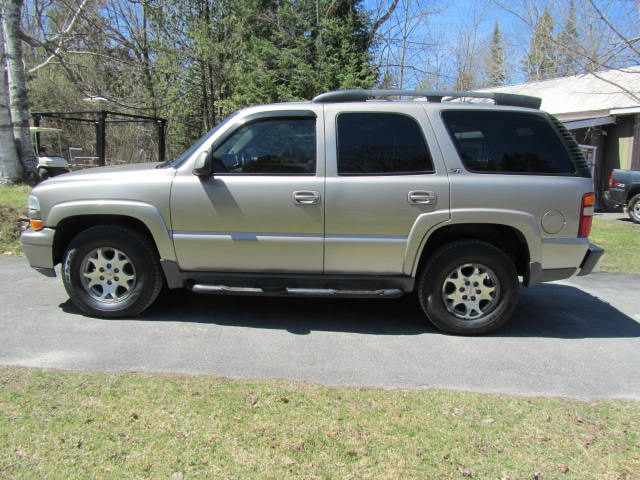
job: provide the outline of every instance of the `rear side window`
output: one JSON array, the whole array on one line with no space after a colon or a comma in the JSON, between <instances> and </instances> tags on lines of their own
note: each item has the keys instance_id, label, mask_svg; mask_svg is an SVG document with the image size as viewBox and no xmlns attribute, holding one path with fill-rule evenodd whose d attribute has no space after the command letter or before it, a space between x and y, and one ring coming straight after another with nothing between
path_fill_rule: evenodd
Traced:
<instances>
[{"instance_id":1,"label":"rear side window","mask_svg":"<svg viewBox=\"0 0 640 480\"><path fill-rule=\"evenodd\" d=\"M391 175L433 173L433 164L421 128L415 120L405 115L390 113L343 113L338 116L337 123L338 175Z\"/></svg>"},{"instance_id":2,"label":"rear side window","mask_svg":"<svg viewBox=\"0 0 640 480\"><path fill-rule=\"evenodd\" d=\"M483 173L547 174L552 175L572 175L576 173L576 168L569 156L569 153L558 134L548 120L540 115L521 112L495 111L451 110L442 112L442 117L455 145L463 163L468 170Z\"/></svg>"}]
</instances>

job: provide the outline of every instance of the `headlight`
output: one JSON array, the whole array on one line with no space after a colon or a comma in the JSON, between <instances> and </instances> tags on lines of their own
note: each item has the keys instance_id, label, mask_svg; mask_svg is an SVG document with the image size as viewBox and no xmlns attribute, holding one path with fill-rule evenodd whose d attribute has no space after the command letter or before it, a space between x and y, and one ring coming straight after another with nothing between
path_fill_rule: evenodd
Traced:
<instances>
[{"instance_id":1,"label":"headlight","mask_svg":"<svg viewBox=\"0 0 640 480\"><path fill-rule=\"evenodd\" d=\"M40 211L40 205L37 197L33 195L29 195L28 200L28 204L29 216L31 217L35 214L39 215Z\"/></svg>"}]
</instances>

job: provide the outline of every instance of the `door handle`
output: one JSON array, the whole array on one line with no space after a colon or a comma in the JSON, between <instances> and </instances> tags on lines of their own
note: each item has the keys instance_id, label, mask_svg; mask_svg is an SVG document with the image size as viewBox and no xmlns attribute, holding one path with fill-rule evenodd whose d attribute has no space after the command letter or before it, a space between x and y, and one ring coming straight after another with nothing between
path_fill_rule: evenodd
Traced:
<instances>
[{"instance_id":1,"label":"door handle","mask_svg":"<svg viewBox=\"0 0 640 480\"><path fill-rule=\"evenodd\" d=\"M294 191L292 196L295 203L299 205L317 205L320 200L320 193L316 191L306 191L303 190L299 191Z\"/></svg>"},{"instance_id":2,"label":"door handle","mask_svg":"<svg viewBox=\"0 0 640 480\"><path fill-rule=\"evenodd\" d=\"M407 198L408 202L414 204L435 205L437 200L437 196L435 192L429 191L408 191Z\"/></svg>"}]
</instances>

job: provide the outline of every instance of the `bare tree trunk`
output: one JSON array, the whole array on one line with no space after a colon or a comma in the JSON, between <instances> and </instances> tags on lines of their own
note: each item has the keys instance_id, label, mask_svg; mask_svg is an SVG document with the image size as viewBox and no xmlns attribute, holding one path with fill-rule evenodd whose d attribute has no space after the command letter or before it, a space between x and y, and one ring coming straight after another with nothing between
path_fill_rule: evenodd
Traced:
<instances>
[{"instance_id":1,"label":"bare tree trunk","mask_svg":"<svg viewBox=\"0 0 640 480\"><path fill-rule=\"evenodd\" d=\"M15 183L20 180L22 173L16 147L11 120L11 115L8 98L8 87L6 73L5 41L1 21L0 24L0 184ZM0 11L0 18L2 14Z\"/></svg>"},{"instance_id":2,"label":"bare tree trunk","mask_svg":"<svg viewBox=\"0 0 640 480\"><path fill-rule=\"evenodd\" d=\"M23 61L21 41L19 37L20 27L20 16L24 0L4 0L4 8L3 25L6 43L6 55L8 60L10 104L15 136L17 140L18 153L23 169L24 179L31 180L35 179L37 164L29 132L29 114L25 72Z\"/></svg>"},{"instance_id":3,"label":"bare tree trunk","mask_svg":"<svg viewBox=\"0 0 640 480\"><path fill-rule=\"evenodd\" d=\"M404 89L405 70L406 64L407 46L409 38L409 6L410 8L409 2L404 2L404 7L402 33L402 39L400 59L399 87L399 89Z\"/></svg>"},{"instance_id":4,"label":"bare tree trunk","mask_svg":"<svg viewBox=\"0 0 640 480\"><path fill-rule=\"evenodd\" d=\"M149 45L147 23L148 0L144 0L142 4L142 51L143 65L142 65L146 88L148 93L151 104L153 116L158 117L158 107L154 83L151 71L150 49Z\"/></svg>"}]
</instances>

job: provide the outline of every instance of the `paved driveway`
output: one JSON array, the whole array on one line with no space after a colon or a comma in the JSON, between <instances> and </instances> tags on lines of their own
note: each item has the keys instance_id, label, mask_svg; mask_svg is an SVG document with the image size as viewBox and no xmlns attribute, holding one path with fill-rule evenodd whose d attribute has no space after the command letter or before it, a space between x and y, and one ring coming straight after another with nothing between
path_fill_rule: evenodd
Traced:
<instances>
[{"instance_id":1,"label":"paved driveway","mask_svg":"<svg viewBox=\"0 0 640 480\"><path fill-rule=\"evenodd\" d=\"M103 320L84 317L72 307L58 279L48 279L29 269L22 258L1 257L0 264L0 364L85 370L171 372L249 378L284 378L334 385L364 385L411 388L436 387L478 391L571 396L582 398L640 398L640 276L601 273L563 283L547 284L524 291L512 325L495 336L468 338L442 335L423 322L422 314L411 299L373 301L203 297L181 291L169 293L141 319Z\"/></svg>"}]
</instances>

